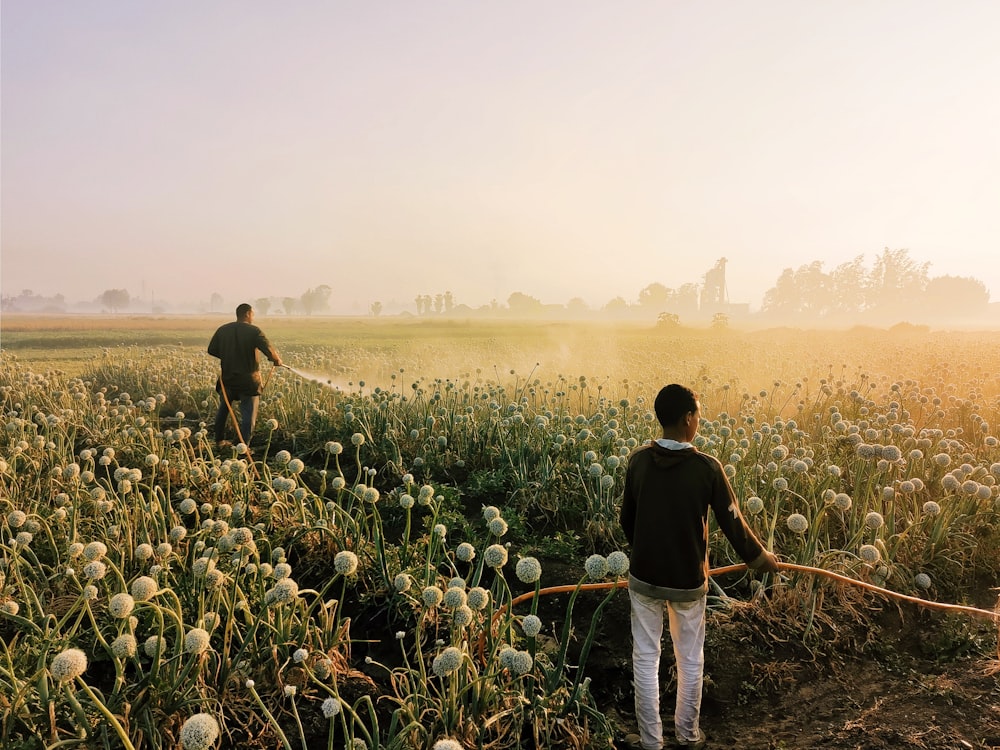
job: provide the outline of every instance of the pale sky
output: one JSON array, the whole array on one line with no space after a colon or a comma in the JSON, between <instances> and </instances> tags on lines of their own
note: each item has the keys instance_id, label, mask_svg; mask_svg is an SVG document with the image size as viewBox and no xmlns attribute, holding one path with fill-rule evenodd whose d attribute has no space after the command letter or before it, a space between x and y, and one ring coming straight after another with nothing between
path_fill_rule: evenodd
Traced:
<instances>
[{"instance_id":1,"label":"pale sky","mask_svg":"<svg viewBox=\"0 0 1000 750\"><path fill-rule=\"evenodd\" d=\"M653 281L673 288L696 281L724 255L730 300L756 307L783 270L820 259L827 271L862 254L868 266L884 248L904 248L933 275L974 276L1000 300L1000 3L993 0L508 0L497 2L419 0L338 2L334 0L2 0L2 164L2 290L89 300L111 287L178 306L203 304L218 291L230 305L264 296L295 296L322 283L333 287L333 312L364 312L374 300L411 305L415 295L452 291L456 302L479 306L517 291L557 305L579 296L594 308L619 295L631 303Z\"/></svg>"}]
</instances>

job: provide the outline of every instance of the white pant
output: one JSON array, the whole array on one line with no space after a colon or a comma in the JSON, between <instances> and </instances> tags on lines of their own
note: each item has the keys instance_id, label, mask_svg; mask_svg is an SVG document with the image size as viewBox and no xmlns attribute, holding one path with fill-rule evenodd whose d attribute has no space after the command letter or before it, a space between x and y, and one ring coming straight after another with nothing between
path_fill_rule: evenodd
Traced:
<instances>
[{"instance_id":1,"label":"white pant","mask_svg":"<svg viewBox=\"0 0 1000 750\"><path fill-rule=\"evenodd\" d=\"M702 737L699 725L703 678L706 607L707 600L705 596L691 602L676 602L653 598L630 590L635 707L642 747L648 750L658 750L663 747L662 724L660 713L659 667L663 626L663 613L665 603L669 614L669 626L677 669L677 692L674 718L676 740L681 743L694 743Z\"/></svg>"}]
</instances>

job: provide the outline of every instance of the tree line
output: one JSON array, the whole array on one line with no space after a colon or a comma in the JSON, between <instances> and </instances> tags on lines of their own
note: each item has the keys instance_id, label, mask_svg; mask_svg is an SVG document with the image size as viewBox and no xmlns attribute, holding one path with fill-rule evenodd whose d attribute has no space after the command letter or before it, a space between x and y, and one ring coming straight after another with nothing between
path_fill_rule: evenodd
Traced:
<instances>
[{"instance_id":1,"label":"tree line","mask_svg":"<svg viewBox=\"0 0 1000 750\"><path fill-rule=\"evenodd\" d=\"M885 248L868 268L862 254L827 271L821 261L808 262L796 268L784 268L773 286L765 291L760 309L752 317L774 321L826 321L836 325L863 319L878 322L912 320L971 319L985 314L991 297L984 283L973 277L929 274L930 264L913 261L908 250ZM476 307L458 303L451 291L418 294L413 298L414 308L400 312L424 317L433 316L596 317L656 319L679 323L710 320L720 313L733 319L751 316L748 303L732 303L709 290L707 278L704 285L687 281L673 288L656 281L642 288L632 302L618 295L598 308L591 308L582 298L574 297L564 304L548 304L519 290L510 294L504 305L495 299ZM259 314L312 315L329 311L333 289L323 283L296 296L266 296L251 300ZM11 312L66 312L67 304L63 294L45 297L24 289L20 295L2 297L0 309ZM126 288L104 290L88 307L114 313L130 309L148 311L149 301L132 298ZM209 300L207 312L227 312L225 299L216 291ZM368 304L367 314L376 318L385 311L381 300ZM153 304L151 312L165 312Z\"/></svg>"}]
</instances>

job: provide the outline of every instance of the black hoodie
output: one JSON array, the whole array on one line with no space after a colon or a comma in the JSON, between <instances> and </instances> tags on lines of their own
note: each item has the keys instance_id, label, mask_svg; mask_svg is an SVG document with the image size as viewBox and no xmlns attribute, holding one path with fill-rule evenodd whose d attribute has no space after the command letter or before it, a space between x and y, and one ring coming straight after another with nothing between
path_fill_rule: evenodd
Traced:
<instances>
[{"instance_id":1,"label":"black hoodie","mask_svg":"<svg viewBox=\"0 0 1000 750\"><path fill-rule=\"evenodd\" d=\"M630 588L650 596L678 601L693 600L707 592L708 560L708 508L712 508L719 526L739 556L753 568L763 564L766 552L741 515L736 498L720 461L693 448L669 449L654 442L635 449L629 456L620 518L626 537L632 548L630 560Z\"/></svg>"}]
</instances>

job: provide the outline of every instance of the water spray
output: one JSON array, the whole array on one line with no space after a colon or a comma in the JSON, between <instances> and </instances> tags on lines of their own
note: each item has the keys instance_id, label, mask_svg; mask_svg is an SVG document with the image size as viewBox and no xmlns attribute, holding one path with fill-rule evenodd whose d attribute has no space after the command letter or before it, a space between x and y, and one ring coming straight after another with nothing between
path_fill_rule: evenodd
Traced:
<instances>
[{"instance_id":1,"label":"water spray","mask_svg":"<svg viewBox=\"0 0 1000 750\"><path fill-rule=\"evenodd\" d=\"M290 371L304 380L333 389L339 389L342 387L333 383L331 379L321 376L317 374L303 371L294 368L286 364L282 363L279 367Z\"/></svg>"}]
</instances>

